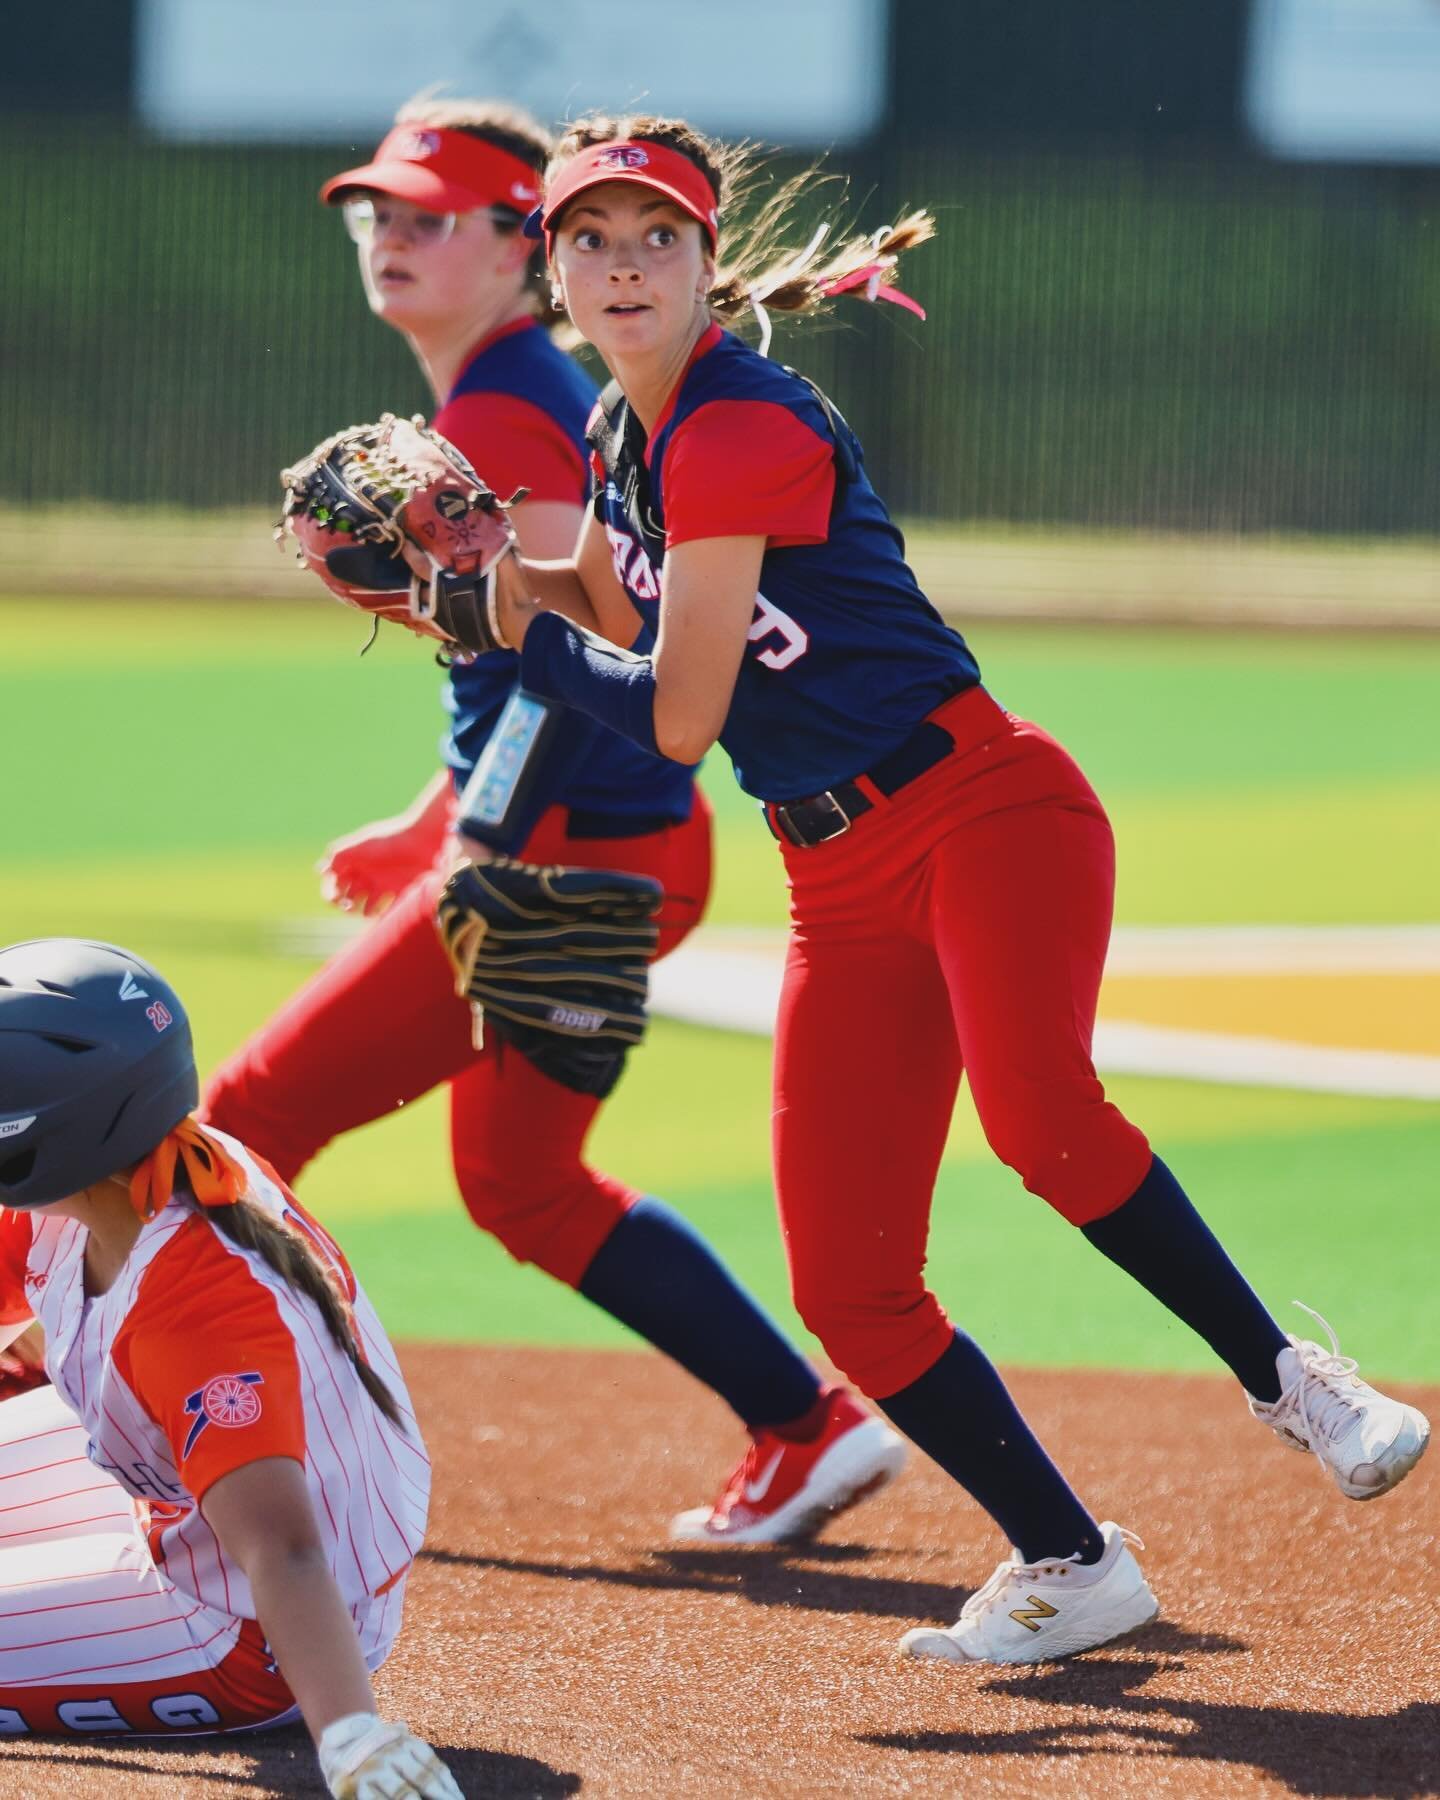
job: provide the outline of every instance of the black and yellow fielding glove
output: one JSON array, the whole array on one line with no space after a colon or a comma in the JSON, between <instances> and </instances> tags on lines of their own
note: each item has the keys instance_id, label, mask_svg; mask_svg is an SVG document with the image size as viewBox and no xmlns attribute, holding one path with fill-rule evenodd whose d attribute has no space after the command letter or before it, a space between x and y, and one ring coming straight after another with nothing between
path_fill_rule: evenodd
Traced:
<instances>
[{"instance_id":1,"label":"black and yellow fielding glove","mask_svg":"<svg viewBox=\"0 0 1440 1800\"><path fill-rule=\"evenodd\" d=\"M642 1040L647 1022L648 967L658 943L655 916L664 896L658 882L618 872L553 865L539 866L500 856L489 862L462 864L447 881L436 910L441 941L456 973L458 993L469 1000L485 1030L515 1047L546 1075L577 1092L605 1097L618 1081L628 1049Z\"/></svg>"}]
</instances>

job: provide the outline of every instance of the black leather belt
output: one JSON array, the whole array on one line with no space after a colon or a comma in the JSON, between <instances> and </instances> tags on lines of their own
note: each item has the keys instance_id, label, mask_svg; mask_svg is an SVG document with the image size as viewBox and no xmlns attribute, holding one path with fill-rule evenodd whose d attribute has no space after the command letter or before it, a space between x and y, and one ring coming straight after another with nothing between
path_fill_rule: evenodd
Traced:
<instances>
[{"instance_id":1,"label":"black leather belt","mask_svg":"<svg viewBox=\"0 0 1440 1800\"><path fill-rule=\"evenodd\" d=\"M656 834L680 822L671 815L627 815L568 808L565 835L569 838L590 839L616 839L638 837Z\"/></svg>"},{"instance_id":2,"label":"black leather belt","mask_svg":"<svg viewBox=\"0 0 1440 1800\"><path fill-rule=\"evenodd\" d=\"M925 720L898 748L879 761L861 777L841 782L828 790L797 801L764 805L764 815L774 837L798 847L813 847L842 834L875 804L858 785L858 779L865 779L888 798L948 756L956 746L952 735L932 720Z\"/></svg>"}]
</instances>

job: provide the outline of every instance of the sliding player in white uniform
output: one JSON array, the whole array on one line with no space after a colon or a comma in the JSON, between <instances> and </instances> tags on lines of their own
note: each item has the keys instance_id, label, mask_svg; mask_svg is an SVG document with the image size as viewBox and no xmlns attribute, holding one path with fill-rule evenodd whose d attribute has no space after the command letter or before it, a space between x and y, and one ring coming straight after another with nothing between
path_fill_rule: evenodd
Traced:
<instances>
[{"instance_id":1,"label":"sliding player in white uniform","mask_svg":"<svg viewBox=\"0 0 1440 1800\"><path fill-rule=\"evenodd\" d=\"M188 1022L176 994L148 964L110 945L48 938L0 951L0 1348L37 1318L53 1384L0 1407L0 1733L211 1733L303 1718L314 1736L330 1793L355 1800L458 1800L459 1788L431 1747L377 1715L369 1674L384 1661L400 1628L405 1578L425 1532L431 1469L393 1353L340 1251L263 1164L232 1138L195 1124L198 1085Z\"/></svg>"}]
</instances>

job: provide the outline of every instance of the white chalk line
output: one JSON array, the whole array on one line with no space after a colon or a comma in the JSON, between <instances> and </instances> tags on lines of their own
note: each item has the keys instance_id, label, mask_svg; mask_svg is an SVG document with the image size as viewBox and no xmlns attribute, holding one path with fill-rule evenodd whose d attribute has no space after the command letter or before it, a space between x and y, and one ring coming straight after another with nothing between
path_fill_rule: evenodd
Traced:
<instances>
[{"instance_id":1,"label":"white chalk line","mask_svg":"<svg viewBox=\"0 0 1440 1800\"><path fill-rule=\"evenodd\" d=\"M1102 1074L1175 1078L1211 1083L1429 1101L1440 1100L1440 1056L1303 1044L1280 1039L1199 1031L1110 1019L1096 1025L1095 1060ZM1121 927L1115 931L1106 970L1113 975L1189 976L1228 974L1319 976L1440 972L1440 925L1288 926ZM771 931L706 927L655 968L652 977L652 1009L658 1016L764 1038L773 1034L783 968L784 934ZM285 921L271 940L281 954L325 956L353 938L362 922L338 917Z\"/></svg>"},{"instance_id":2,"label":"white chalk line","mask_svg":"<svg viewBox=\"0 0 1440 1800\"><path fill-rule=\"evenodd\" d=\"M1104 1019L1097 1024L1094 1049L1097 1068L1104 1074L1167 1077L1213 1083L1377 1097L1440 1100L1440 1057L1358 1048L1317 1046L1270 1038L1216 1033ZM772 1036L783 969L781 941L719 941L702 933L654 968L651 1000L655 1013L691 1023L762 1036ZM1414 970L1417 961L1401 960L1402 944L1394 938L1332 946L1343 954L1321 961L1319 932L1289 949L1288 959L1254 960L1264 928L1218 929L1208 946L1202 931L1166 932L1164 942L1145 941L1152 935L1132 927L1118 937L1107 966L1112 973L1187 974L1226 972L1321 973ZM1429 940L1414 939L1408 947L1424 971L1440 966L1440 933L1424 926ZM1189 953L1203 945L1210 957L1200 962Z\"/></svg>"}]
</instances>

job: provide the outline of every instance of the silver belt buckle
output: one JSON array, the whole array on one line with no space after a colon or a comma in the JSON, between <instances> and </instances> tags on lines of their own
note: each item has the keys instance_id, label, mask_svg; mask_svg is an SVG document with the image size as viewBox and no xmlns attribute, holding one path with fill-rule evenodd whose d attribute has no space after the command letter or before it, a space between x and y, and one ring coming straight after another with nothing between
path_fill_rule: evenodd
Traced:
<instances>
[{"instance_id":1,"label":"silver belt buckle","mask_svg":"<svg viewBox=\"0 0 1440 1800\"><path fill-rule=\"evenodd\" d=\"M826 790L821 798L825 799L842 822L837 830L828 834L824 841L829 841L830 837L841 835L850 829L853 823L852 818L846 812L832 790Z\"/></svg>"},{"instance_id":2,"label":"silver belt buckle","mask_svg":"<svg viewBox=\"0 0 1440 1800\"><path fill-rule=\"evenodd\" d=\"M781 836L795 848L809 848L842 835L851 828L853 822L832 790L825 790L802 801L774 806L774 821L778 827L777 836ZM819 836L801 836L793 816L802 810L827 804L833 817L838 817L839 823Z\"/></svg>"},{"instance_id":3,"label":"silver belt buckle","mask_svg":"<svg viewBox=\"0 0 1440 1800\"><path fill-rule=\"evenodd\" d=\"M821 843L831 841L850 829L853 821L842 806L832 790L826 790L821 793L810 797L805 804L812 807L822 803L828 804L833 817L838 817L839 823L834 829L826 830L823 835L809 839L803 847L814 847Z\"/></svg>"}]
</instances>

